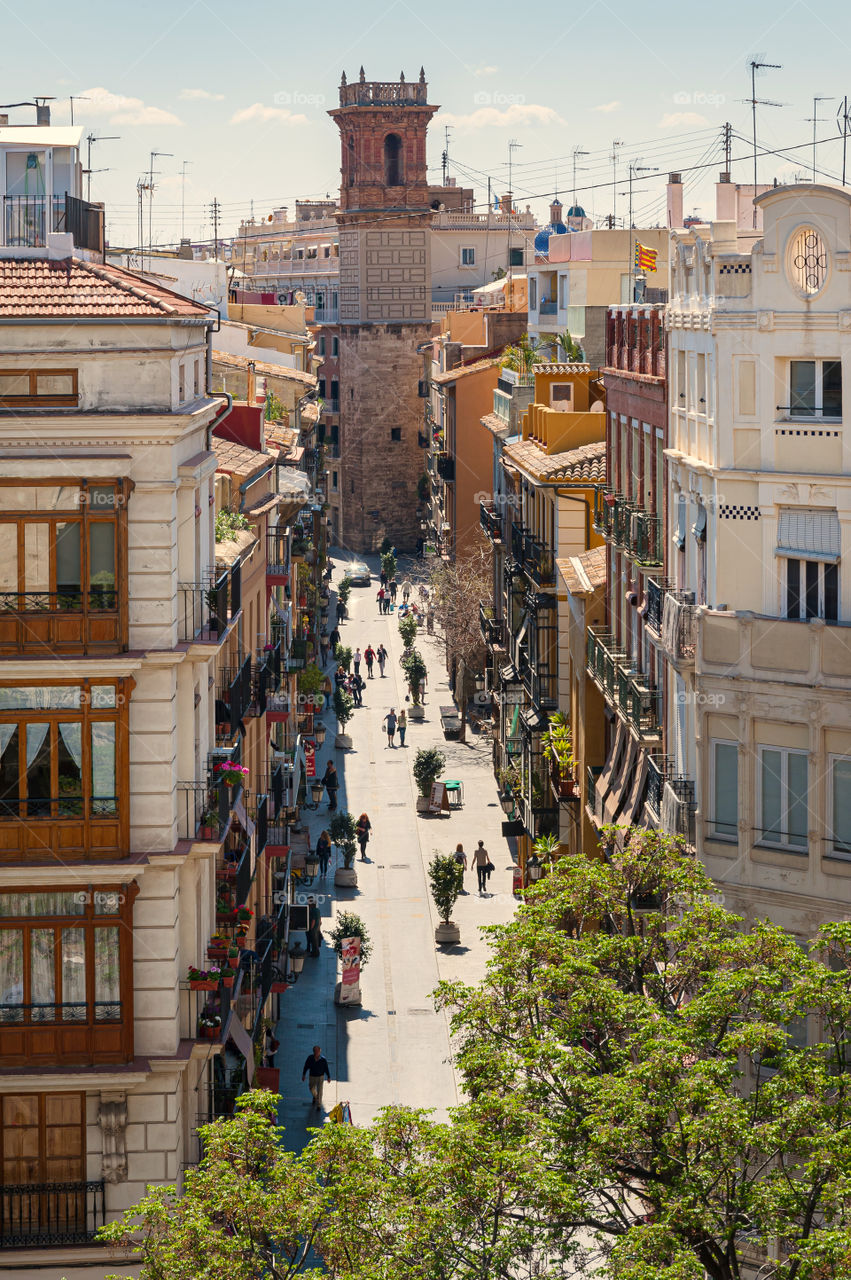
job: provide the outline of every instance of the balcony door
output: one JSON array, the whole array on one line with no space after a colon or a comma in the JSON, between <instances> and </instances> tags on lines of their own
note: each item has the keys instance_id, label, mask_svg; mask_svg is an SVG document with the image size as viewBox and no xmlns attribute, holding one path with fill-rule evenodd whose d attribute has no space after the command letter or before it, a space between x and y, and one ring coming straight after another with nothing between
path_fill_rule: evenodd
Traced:
<instances>
[{"instance_id":1,"label":"balcony door","mask_svg":"<svg viewBox=\"0 0 851 1280\"><path fill-rule=\"evenodd\" d=\"M88 1224L86 1187L85 1095L81 1093L0 1095L0 1248L86 1239Z\"/></svg>"}]
</instances>

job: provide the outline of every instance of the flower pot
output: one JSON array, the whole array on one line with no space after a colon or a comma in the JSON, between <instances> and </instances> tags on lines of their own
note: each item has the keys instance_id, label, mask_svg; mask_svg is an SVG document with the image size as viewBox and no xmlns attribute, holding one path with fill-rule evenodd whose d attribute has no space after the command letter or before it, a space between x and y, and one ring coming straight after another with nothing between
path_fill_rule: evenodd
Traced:
<instances>
[{"instance_id":1,"label":"flower pot","mask_svg":"<svg viewBox=\"0 0 851 1280\"><path fill-rule=\"evenodd\" d=\"M236 946L241 950L245 948L246 944L246 938L240 934L236 939Z\"/></svg>"},{"instance_id":2,"label":"flower pot","mask_svg":"<svg viewBox=\"0 0 851 1280\"><path fill-rule=\"evenodd\" d=\"M207 957L211 960L224 960L227 955L227 948L223 947L208 947L207 952Z\"/></svg>"},{"instance_id":3,"label":"flower pot","mask_svg":"<svg viewBox=\"0 0 851 1280\"><path fill-rule=\"evenodd\" d=\"M206 826L201 826L199 829L198 839L202 841L211 841L215 839L213 826Z\"/></svg>"},{"instance_id":4,"label":"flower pot","mask_svg":"<svg viewBox=\"0 0 851 1280\"><path fill-rule=\"evenodd\" d=\"M223 974L222 981L223 986L228 989L232 989L234 985L235 976L232 970L230 974Z\"/></svg>"},{"instance_id":5,"label":"flower pot","mask_svg":"<svg viewBox=\"0 0 851 1280\"><path fill-rule=\"evenodd\" d=\"M278 1093L279 1091L279 1084L280 1072L279 1068L261 1066L255 1068L254 1083L256 1088L263 1088Z\"/></svg>"},{"instance_id":6,"label":"flower pot","mask_svg":"<svg viewBox=\"0 0 851 1280\"><path fill-rule=\"evenodd\" d=\"M352 737L343 733L338 733L335 738L335 748L343 750L350 750L353 745Z\"/></svg>"},{"instance_id":7,"label":"flower pot","mask_svg":"<svg viewBox=\"0 0 851 1280\"><path fill-rule=\"evenodd\" d=\"M451 945L460 943L460 928L452 921L447 922L441 921L435 929L435 942L439 945Z\"/></svg>"},{"instance_id":8,"label":"flower pot","mask_svg":"<svg viewBox=\"0 0 851 1280\"><path fill-rule=\"evenodd\" d=\"M212 1041L214 1041L218 1038L220 1027L205 1026L201 1026L199 1029L201 1039Z\"/></svg>"},{"instance_id":9,"label":"flower pot","mask_svg":"<svg viewBox=\"0 0 851 1280\"><path fill-rule=\"evenodd\" d=\"M277 982L273 982L270 986L270 993L275 994L280 994L284 992L288 989L288 984L282 980Z\"/></svg>"},{"instance_id":10,"label":"flower pot","mask_svg":"<svg viewBox=\"0 0 851 1280\"><path fill-rule=\"evenodd\" d=\"M190 990L215 991L217 987L217 982L213 980L190 980Z\"/></svg>"},{"instance_id":11,"label":"flower pot","mask_svg":"<svg viewBox=\"0 0 851 1280\"><path fill-rule=\"evenodd\" d=\"M419 704L415 704L410 707L408 711L408 719L420 721L425 719L425 711L423 706Z\"/></svg>"},{"instance_id":12,"label":"flower pot","mask_svg":"<svg viewBox=\"0 0 851 1280\"><path fill-rule=\"evenodd\" d=\"M429 811L430 801L430 796L418 796L416 800L416 812L419 814L427 813Z\"/></svg>"},{"instance_id":13,"label":"flower pot","mask_svg":"<svg viewBox=\"0 0 851 1280\"><path fill-rule=\"evenodd\" d=\"M350 868L340 867L335 873L334 884L338 887L356 887L358 883L356 868Z\"/></svg>"}]
</instances>

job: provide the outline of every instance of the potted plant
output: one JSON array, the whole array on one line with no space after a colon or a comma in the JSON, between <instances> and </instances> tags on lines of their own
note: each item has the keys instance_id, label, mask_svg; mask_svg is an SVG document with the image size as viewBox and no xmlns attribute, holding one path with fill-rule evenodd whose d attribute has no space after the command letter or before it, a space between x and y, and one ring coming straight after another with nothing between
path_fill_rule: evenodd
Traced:
<instances>
[{"instance_id":1,"label":"potted plant","mask_svg":"<svg viewBox=\"0 0 851 1280\"><path fill-rule=\"evenodd\" d=\"M412 719L424 719L424 712L421 702L421 688L427 674L427 666L420 652L412 647L405 651L401 660L401 664L406 677L412 702L410 714Z\"/></svg>"},{"instance_id":2,"label":"potted plant","mask_svg":"<svg viewBox=\"0 0 851 1280\"><path fill-rule=\"evenodd\" d=\"M334 884L338 886L353 887L357 886L357 875L354 865L357 848L357 822L353 814L346 811L336 812L327 827L331 841L340 849L343 857L343 866L336 871Z\"/></svg>"},{"instance_id":3,"label":"potted plant","mask_svg":"<svg viewBox=\"0 0 851 1280\"><path fill-rule=\"evenodd\" d=\"M337 914L334 927L327 936L337 956L343 960L343 940L350 938L358 938L360 943L359 965L362 971L370 957L372 948L371 940L362 918L353 912L343 911ZM338 981L335 992L335 1003L342 1003L341 996L342 983ZM345 1004L361 1004L359 988L352 999L346 999Z\"/></svg>"},{"instance_id":4,"label":"potted plant","mask_svg":"<svg viewBox=\"0 0 851 1280\"><path fill-rule=\"evenodd\" d=\"M451 919L451 914L463 886L463 866L450 855L441 855L436 849L428 868L428 873L432 897L440 919L435 931L435 941L439 945L460 943L460 929Z\"/></svg>"},{"instance_id":5,"label":"potted plant","mask_svg":"<svg viewBox=\"0 0 851 1280\"><path fill-rule=\"evenodd\" d=\"M399 632L406 652L411 649L416 638L418 627L416 618L413 613L409 613L399 619Z\"/></svg>"},{"instance_id":6,"label":"potted plant","mask_svg":"<svg viewBox=\"0 0 851 1280\"><path fill-rule=\"evenodd\" d=\"M211 938L207 950L208 959L218 960L222 960L227 956L228 948L228 942L224 935L218 934L214 934Z\"/></svg>"},{"instance_id":7,"label":"potted plant","mask_svg":"<svg viewBox=\"0 0 851 1280\"><path fill-rule=\"evenodd\" d=\"M445 768L446 760L444 753L436 747L418 749L415 757L412 772L419 791L416 808L418 813L428 812L429 800L433 785Z\"/></svg>"},{"instance_id":8,"label":"potted plant","mask_svg":"<svg viewBox=\"0 0 851 1280\"><path fill-rule=\"evenodd\" d=\"M249 772L248 768L230 761L224 761L214 765L214 772L217 780L227 786L244 786Z\"/></svg>"},{"instance_id":9,"label":"potted plant","mask_svg":"<svg viewBox=\"0 0 851 1280\"><path fill-rule=\"evenodd\" d=\"M206 1006L199 1017L199 1030L200 1038L213 1041L217 1040L220 1030L222 1021L221 1016L218 1012L214 1011L211 1006Z\"/></svg>"},{"instance_id":10,"label":"potted plant","mask_svg":"<svg viewBox=\"0 0 851 1280\"><path fill-rule=\"evenodd\" d=\"M350 577L346 575L341 580L337 588L337 594L338 602L344 607L344 617L347 613L347 606L353 584Z\"/></svg>"},{"instance_id":11,"label":"potted plant","mask_svg":"<svg viewBox=\"0 0 851 1280\"><path fill-rule=\"evenodd\" d=\"M198 833L198 839L202 841L212 841L216 839L219 827L218 813L213 809L209 807L203 814L200 821Z\"/></svg>"},{"instance_id":12,"label":"potted plant","mask_svg":"<svg viewBox=\"0 0 851 1280\"><path fill-rule=\"evenodd\" d=\"M190 989L195 990L200 990L215 991L217 987L220 974L219 969L215 967L209 970L205 970L190 966L188 974Z\"/></svg>"},{"instance_id":13,"label":"potted plant","mask_svg":"<svg viewBox=\"0 0 851 1280\"><path fill-rule=\"evenodd\" d=\"M385 574L389 583L396 577L397 565L396 557L392 548L381 554L381 568Z\"/></svg>"},{"instance_id":14,"label":"potted plant","mask_svg":"<svg viewBox=\"0 0 851 1280\"><path fill-rule=\"evenodd\" d=\"M345 732L346 725L353 715L354 701L351 695L342 688L338 688L335 692L334 699L334 708L339 728L335 741L335 746L341 749L350 749L352 745L352 739Z\"/></svg>"},{"instance_id":15,"label":"potted plant","mask_svg":"<svg viewBox=\"0 0 851 1280\"><path fill-rule=\"evenodd\" d=\"M339 643L335 646L334 657L338 665L342 665L347 674L350 670L352 661L352 649Z\"/></svg>"}]
</instances>

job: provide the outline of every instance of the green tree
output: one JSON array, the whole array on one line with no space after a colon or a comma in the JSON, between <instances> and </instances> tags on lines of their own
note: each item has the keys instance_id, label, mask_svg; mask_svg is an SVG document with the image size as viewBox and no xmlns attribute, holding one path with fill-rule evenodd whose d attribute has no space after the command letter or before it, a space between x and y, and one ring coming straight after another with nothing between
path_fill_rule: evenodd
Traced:
<instances>
[{"instance_id":1,"label":"green tree","mask_svg":"<svg viewBox=\"0 0 851 1280\"><path fill-rule=\"evenodd\" d=\"M413 613L409 613L399 618L399 633L406 651L412 647L416 638L418 628L417 619Z\"/></svg>"},{"instance_id":2,"label":"green tree","mask_svg":"<svg viewBox=\"0 0 851 1280\"><path fill-rule=\"evenodd\" d=\"M661 834L635 831L616 854L618 832L609 830L605 859L566 858L540 885L512 923L489 930L493 952L487 978L479 988L444 984L439 999L450 1010L467 1091L478 1096L512 1091L545 1141L540 1157L547 1174L530 1203L567 1238L591 1232L606 1258L602 1275L630 1280L741 1280L746 1250L770 1250L780 1238L790 1255L762 1271L760 1280L813 1280L841 1276L851 1237L851 1054L851 924L832 925L807 952L779 927L762 921L745 933L740 919L717 904L704 869ZM804 1020L825 1030L821 1043L803 1044Z\"/></svg>"},{"instance_id":3,"label":"green tree","mask_svg":"<svg viewBox=\"0 0 851 1280\"><path fill-rule=\"evenodd\" d=\"M329 836L333 844L342 851L345 868L350 869L354 861L357 847L357 820L349 811L340 811L335 813L329 824L328 829Z\"/></svg>"},{"instance_id":4,"label":"green tree","mask_svg":"<svg viewBox=\"0 0 851 1280\"><path fill-rule=\"evenodd\" d=\"M450 855L442 855L435 849L434 856L429 864L428 872L431 894L441 920L445 923L449 922L457 899L463 888L463 866Z\"/></svg>"},{"instance_id":5,"label":"green tree","mask_svg":"<svg viewBox=\"0 0 851 1280\"><path fill-rule=\"evenodd\" d=\"M406 648L401 659L401 665L407 681L413 705L419 707L421 700L421 693L422 681L427 677L427 666L424 659L419 651L413 648Z\"/></svg>"},{"instance_id":6,"label":"green tree","mask_svg":"<svg viewBox=\"0 0 851 1280\"><path fill-rule=\"evenodd\" d=\"M525 377L531 374L535 364L542 362L543 358L543 353L550 345L546 339L532 338L528 333L524 333L516 344L507 347L503 355L502 367L516 371Z\"/></svg>"},{"instance_id":7,"label":"green tree","mask_svg":"<svg viewBox=\"0 0 851 1280\"><path fill-rule=\"evenodd\" d=\"M428 796L434 783L439 777L446 765L446 758L443 752L436 748L421 748L417 751L412 768L412 772L421 796Z\"/></svg>"},{"instance_id":8,"label":"green tree","mask_svg":"<svg viewBox=\"0 0 851 1280\"><path fill-rule=\"evenodd\" d=\"M388 582L395 578L397 570L397 562L395 554L392 548L381 554L381 567L387 578Z\"/></svg>"},{"instance_id":9,"label":"green tree","mask_svg":"<svg viewBox=\"0 0 851 1280\"><path fill-rule=\"evenodd\" d=\"M347 911L339 911L336 916L333 929L328 933L328 937L338 957L342 957L342 944L344 939L350 937L359 937L361 941L360 954L360 961L361 967L366 966L372 951L372 945L369 933L361 917L355 913Z\"/></svg>"},{"instance_id":10,"label":"green tree","mask_svg":"<svg viewBox=\"0 0 851 1280\"><path fill-rule=\"evenodd\" d=\"M344 734L347 723L352 718L354 707L354 699L345 689L337 688L334 694L334 709L336 718L340 728L340 732Z\"/></svg>"}]
</instances>

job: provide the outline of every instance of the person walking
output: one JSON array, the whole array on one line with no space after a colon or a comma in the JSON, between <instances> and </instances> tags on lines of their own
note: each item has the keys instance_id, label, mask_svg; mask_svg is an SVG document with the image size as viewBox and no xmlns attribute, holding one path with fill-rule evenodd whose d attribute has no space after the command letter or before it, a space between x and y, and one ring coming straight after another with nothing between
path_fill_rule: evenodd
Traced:
<instances>
[{"instance_id":1,"label":"person walking","mask_svg":"<svg viewBox=\"0 0 851 1280\"><path fill-rule=\"evenodd\" d=\"M344 688L347 680L347 674L342 664L339 664L334 676L334 680L336 688Z\"/></svg>"},{"instance_id":2,"label":"person walking","mask_svg":"<svg viewBox=\"0 0 851 1280\"><path fill-rule=\"evenodd\" d=\"M339 781L336 768L332 761L328 760L322 782L326 789L329 800L329 810L334 811L337 807L337 791L339 787Z\"/></svg>"},{"instance_id":3,"label":"person walking","mask_svg":"<svg viewBox=\"0 0 851 1280\"><path fill-rule=\"evenodd\" d=\"M327 665L330 655L330 641L328 635L322 635L320 638L320 643L322 658L322 665L323 669Z\"/></svg>"},{"instance_id":4,"label":"person walking","mask_svg":"<svg viewBox=\"0 0 851 1280\"><path fill-rule=\"evenodd\" d=\"M407 727L407 715L406 711L403 707L399 713L397 725L400 741L400 746L405 748L405 738Z\"/></svg>"},{"instance_id":5,"label":"person walking","mask_svg":"<svg viewBox=\"0 0 851 1280\"><path fill-rule=\"evenodd\" d=\"M316 957L320 954L321 934L321 914L315 899L311 896L308 900L308 926L306 932L307 951L309 955Z\"/></svg>"},{"instance_id":6,"label":"person walking","mask_svg":"<svg viewBox=\"0 0 851 1280\"><path fill-rule=\"evenodd\" d=\"M408 577L403 582L401 587L404 604L407 604L411 596L413 589L413 585Z\"/></svg>"},{"instance_id":7,"label":"person walking","mask_svg":"<svg viewBox=\"0 0 851 1280\"><path fill-rule=\"evenodd\" d=\"M366 684L358 673L352 677L351 684L351 690L354 701L355 707L360 708L363 706L362 692Z\"/></svg>"},{"instance_id":8,"label":"person walking","mask_svg":"<svg viewBox=\"0 0 851 1280\"><path fill-rule=\"evenodd\" d=\"M361 648L357 647L353 656L353 663L355 676L359 675L362 658Z\"/></svg>"},{"instance_id":9,"label":"person walking","mask_svg":"<svg viewBox=\"0 0 851 1280\"><path fill-rule=\"evenodd\" d=\"M321 1052L320 1045L314 1045L312 1052L307 1058L303 1067L302 1082L309 1075L309 1086L316 1111L321 1111L324 1085L326 1079L330 1084L331 1078L329 1064Z\"/></svg>"},{"instance_id":10,"label":"person walking","mask_svg":"<svg viewBox=\"0 0 851 1280\"><path fill-rule=\"evenodd\" d=\"M364 652L364 658L366 665L369 680L373 678L373 666L375 659L375 651L370 644Z\"/></svg>"},{"instance_id":11,"label":"person walking","mask_svg":"<svg viewBox=\"0 0 851 1280\"><path fill-rule=\"evenodd\" d=\"M384 668L387 658L387 652L382 642L379 646L377 653L377 659L380 671L381 678L384 678L385 672Z\"/></svg>"},{"instance_id":12,"label":"person walking","mask_svg":"<svg viewBox=\"0 0 851 1280\"><path fill-rule=\"evenodd\" d=\"M391 601L395 603L397 595L397 583L395 577L390 581L389 588Z\"/></svg>"},{"instance_id":13,"label":"person walking","mask_svg":"<svg viewBox=\"0 0 851 1280\"><path fill-rule=\"evenodd\" d=\"M388 747L395 747L395 735L397 727L397 718L394 710L391 706L390 712L384 718L382 723L386 725L386 729L388 738Z\"/></svg>"},{"instance_id":14,"label":"person walking","mask_svg":"<svg viewBox=\"0 0 851 1280\"><path fill-rule=\"evenodd\" d=\"M382 587L386 587L387 583L387 575L386 571L382 568L380 572L380 583Z\"/></svg>"},{"instance_id":15,"label":"person walking","mask_svg":"<svg viewBox=\"0 0 851 1280\"><path fill-rule=\"evenodd\" d=\"M331 651L333 654L340 643L341 637L339 629L335 626L329 636Z\"/></svg>"},{"instance_id":16,"label":"person walking","mask_svg":"<svg viewBox=\"0 0 851 1280\"><path fill-rule=\"evenodd\" d=\"M370 821L366 813L362 813L358 820L356 829L357 837L361 853L361 860L366 861L366 849L370 836L372 830Z\"/></svg>"},{"instance_id":17,"label":"person walking","mask_svg":"<svg viewBox=\"0 0 851 1280\"><path fill-rule=\"evenodd\" d=\"M316 844L315 852L319 862L321 878L325 878L327 874L331 853L331 842L329 834L327 830L323 829L318 838Z\"/></svg>"},{"instance_id":18,"label":"person walking","mask_svg":"<svg viewBox=\"0 0 851 1280\"><path fill-rule=\"evenodd\" d=\"M345 618L346 609L342 601L338 601L336 605L336 616L338 624Z\"/></svg>"},{"instance_id":19,"label":"person walking","mask_svg":"<svg viewBox=\"0 0 851 1280\"><path fill-rule=\"evenodd\" d=\"M463 848L463 844L459 842L453 855L452 855L455 862L462 867L462 872L467 872L468 864L467 856ZM462 884L461 893L465 894L467 893Z\"/></svg>"},{"instance_id":20,"label":"person walking","mask_svg":"<svg viewBox=\"0 0 851 1280\"><path fill-rule=\"evenodd\" d=\"M488 869L491 865L489 855L483 844L483 840L479 840L478 845L472 856L473 865L476 869L478 882L478 891L481 896L484 893L489 872Z\"/></svg>"},{"instance_id":21,"label":"person walking","mask_svg":"<svg viewBox=\"0 0 851 1280\"><path fill-rule=\"evenodd\" d=\"M377 593L376 597L378 604L380 613L384 614L385 587L382 585Z\"/></svg>"}]
</instances>

